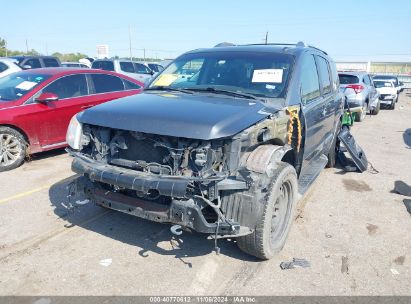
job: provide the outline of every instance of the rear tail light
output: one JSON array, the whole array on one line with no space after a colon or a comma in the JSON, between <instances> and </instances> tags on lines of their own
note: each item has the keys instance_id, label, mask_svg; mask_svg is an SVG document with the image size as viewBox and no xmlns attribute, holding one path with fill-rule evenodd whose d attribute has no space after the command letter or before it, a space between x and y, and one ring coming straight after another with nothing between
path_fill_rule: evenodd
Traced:
<instances>
[{"instance_id":1,"label":"rear tail light","mask_svg":"<svg viewBox=\"0 0 411 304\"><path fill-rule=\"evenodd\" d=\"M361 93L364 88L364 86L356 84L351 84L353 85L348 85L347 88L350 88L354 90L356 94L357 94Z\"/></svg>"}]
</instances>

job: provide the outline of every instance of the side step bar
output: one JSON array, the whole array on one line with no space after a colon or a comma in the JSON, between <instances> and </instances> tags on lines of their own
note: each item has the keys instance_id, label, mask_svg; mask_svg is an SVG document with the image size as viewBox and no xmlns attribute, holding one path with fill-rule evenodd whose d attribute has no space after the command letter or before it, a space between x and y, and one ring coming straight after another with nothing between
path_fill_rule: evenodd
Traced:
<instances>
[{"instance_id":1,"label":"side step bar","mask_svg":"<svg viewBox=\"0 0 411 304\"><path fill-rule=\"evenodd\" d=\"M305 193L327 164L328 160L326 156L322 154L320 157L315 160L312 160L310 164L305 171L301 173L299 178L298 187L298 191L301 196L305 194Z\"/></svg>"}]
</instances>

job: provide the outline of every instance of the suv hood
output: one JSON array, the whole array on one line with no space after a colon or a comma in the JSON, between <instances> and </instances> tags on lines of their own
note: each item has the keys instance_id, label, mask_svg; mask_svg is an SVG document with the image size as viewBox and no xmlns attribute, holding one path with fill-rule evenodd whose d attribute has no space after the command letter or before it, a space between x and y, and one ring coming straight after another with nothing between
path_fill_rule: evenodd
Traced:
<instances>
[{"instance_id":1,"label":"suv hood","mask_svg":"<svg viewBox=\"0 0 411 304\"><path fill-rule=\"evenodd\" d=\"M78 115L78 120L82 123L118 129L161 135L208 140L232 136L278 111L278 109L267 108L261 103L255 100L229 97L213 94L196 93L192 95L181 93L166 93L160 94L148 93L141 94L118 99L86 110Z\"/></svg>"}]
</instances>

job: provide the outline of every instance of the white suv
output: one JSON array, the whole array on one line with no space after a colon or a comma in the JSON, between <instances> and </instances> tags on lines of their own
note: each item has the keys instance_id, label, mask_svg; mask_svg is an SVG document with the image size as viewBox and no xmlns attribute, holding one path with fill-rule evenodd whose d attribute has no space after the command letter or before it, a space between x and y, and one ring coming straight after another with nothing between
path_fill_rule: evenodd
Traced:
<instances>
[{"instance_id":1,"label":"white suv","mask_svg":"<svg viewBox=\"0 0 411 304\"><path fill-rule=\"evenodd\" d=\"M383 105L387 106L391 109L395 109L395 105L398 100L398 94L397 89L393 81L394 80L380 80L374 79L373 81L376 88L380 95L379 100L380 98L380 104Z\"/></svg>"},{"instance_id":2,"label":"white suv","mask_svg":"<svg viewBox=\"0 0 411 304\"><path fill-rule=\"evenodd\" d=\"M145 84L150 80L155 73L148 67L140 63L128 60L118 59L98 59L92 62L92 69L101 69L105 70L112 71L128 76L140 81Z\"/></svg>"}]
</instances>

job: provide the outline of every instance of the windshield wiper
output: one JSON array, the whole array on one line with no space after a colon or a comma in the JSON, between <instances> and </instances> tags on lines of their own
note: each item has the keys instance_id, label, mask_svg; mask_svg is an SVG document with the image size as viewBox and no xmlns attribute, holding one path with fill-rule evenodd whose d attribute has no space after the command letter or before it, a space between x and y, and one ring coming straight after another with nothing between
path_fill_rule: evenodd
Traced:
<instances>
[{"instance_id":1,"label":"windshield wiper","mask_svg":"<svg viewBox=\"0 0 411 304\"><path fill-rule=\"evenodd\" d=\"M251 94L235 91L228 90L218 89L212 87L209 87L205 88L186 88L186 90L194 91L199 92L208 92L218 94L224 94L226 95L239 97L256 100L261 100L256 96L252 94Z\"/></svg>"},{"instance_id":2,"label":"windshield wiper","mask_svg":"<svg viewBox=\"0 0 411 304\"><path fill-rule=\"evenodd\" d=\"M153 91L157 90L162 91L172 91L181 92L189 94L194 94L193 92L186 89L178 88L173 88L165 86L157 86L153 87L145 88L144 92L145 91Z\"/></svg>"}]
</instances>

